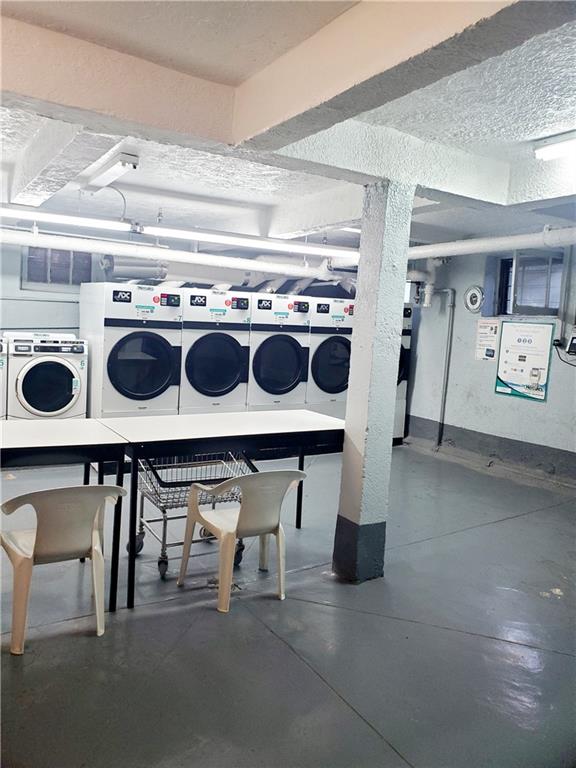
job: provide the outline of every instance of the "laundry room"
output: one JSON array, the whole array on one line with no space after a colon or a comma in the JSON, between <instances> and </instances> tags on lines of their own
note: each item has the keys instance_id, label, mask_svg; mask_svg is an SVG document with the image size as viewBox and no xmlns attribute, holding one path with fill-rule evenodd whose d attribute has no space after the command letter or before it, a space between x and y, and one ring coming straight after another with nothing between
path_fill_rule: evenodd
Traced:
<instances>
[{"instance_id":1,"label":"laundry room","mask_svg":"<svg viewBox=\"0 0 576 768\"><path fill-rule=\"evenodd\" d=\"M461 768L463 758L477 768L574 768L574 546L576 531L576 103L568 76L576 32L574 3L201 2L5 1L1 10L4 66L0 126L0 363L2 762L7 768L104 767L332 768L358 766ZM342 50L341 67L323 65L333 50ZM56 740L63 717L68 733Z\"/></svg>"}]
</instances>

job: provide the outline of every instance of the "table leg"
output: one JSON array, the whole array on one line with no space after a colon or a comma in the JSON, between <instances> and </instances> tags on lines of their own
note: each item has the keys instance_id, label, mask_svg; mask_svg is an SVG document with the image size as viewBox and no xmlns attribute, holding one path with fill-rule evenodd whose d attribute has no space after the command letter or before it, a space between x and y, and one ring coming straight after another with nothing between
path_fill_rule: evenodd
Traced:
<instances>
[{"instance_id":1,"label":"table leg","mask_svg":"<svg viewBox=\"0 0 576 768\"><path fill-rule=\"evenodd\" d=\"M100 461L102 462L98 462L98 484L103 486L104 482L104 462Z\"/></svg>"},{"instance_id":2,"label":"table leg","mask_svg":"<svg viewBox=\"0 0 576 768\"><path fill-rule=\"evenodd\" d=\"M138 479L138 460L134 454L131 457L130 494L129 523L128 560L128 577L127 600L127 608L134 608L135 583L136 543L137 515Z\"/></svg>"},{"instance_id":3,"label":"table leg","mask_svg":"<svg viewBox=\"0 0 576 768\"><path fill-rule=\"evenodd\" d=\"M303 492L303 482L299 482L297 490L296 518L296 528L301 530L302 524L302 514ZM303 451L300 451L298 459L298 468L301 472L304 470L304 461L305 457Z\"/></svg>"},{"instance_id":4,"label":"table leg","mask_svg":"<svg viewBox=\"0 0 576 768\"><path fill-rule=\"evenodd\" d=\"M83 480L83 485L89 485L90 483L90 473L91 467L90 463L86 463L82 466L84 467Z\"/></svg>"},{"instance_id":5,"label":"table leg","mask_svg":"<svg viewBox=\"0 0 576 768\"><path fill-rule=\"evenodd\" d=\"M122 503L122 496L117 499L114 510L113 533L111 559L110 585L109 602L109 611L112 612L116 611L119 562L120 543L121 531ZM117 462L116 486L123 487L124 475L124 455Z\"/></svg>"}]
</instances>

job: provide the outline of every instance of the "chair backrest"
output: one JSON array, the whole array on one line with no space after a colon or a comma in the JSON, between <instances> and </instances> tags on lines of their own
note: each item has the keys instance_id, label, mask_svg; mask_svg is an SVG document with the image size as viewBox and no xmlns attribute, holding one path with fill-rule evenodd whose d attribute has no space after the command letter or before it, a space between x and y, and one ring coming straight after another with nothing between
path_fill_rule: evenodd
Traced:
<instances>
[{"instance_id":1,"label":"chair backrest","mask_svg":"<svg viewBox=\"0 0 576 768\"><path fill-rule=\"evenodd\" d=\"M106 500L114 501L121 495L125 495L126 491L118 486L96 485L92 486L77 486L53 489L26 494L2 503L2 510L8 514L25 505L31 505L36 512L37 522L34 550L34 563L55 562L84 556L91 550L93 532L101 528Z\"/></svg>"},{"instance_id":2,"label":"chair backrest","mask_svg":"<svg viewBox=\"0 0 576 768\"><path fill-rule=\"evenodd\" d=\"M218 486L219 491L225 485L238 487L241 492L241 507L239 516L237 534L239 538L253 536L271 532L276 529L279 523L282 503L285 496L291 487L297 486L306 476L304 472L296 470L280 470L259 472L226 481Z\"/></svg>"}]
</instances>

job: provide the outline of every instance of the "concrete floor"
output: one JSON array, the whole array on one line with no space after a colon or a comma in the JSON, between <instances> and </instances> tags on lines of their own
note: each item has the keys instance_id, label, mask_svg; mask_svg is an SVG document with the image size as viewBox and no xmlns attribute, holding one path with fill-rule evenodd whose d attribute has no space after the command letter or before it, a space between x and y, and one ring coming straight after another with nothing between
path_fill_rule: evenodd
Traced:
<instances>
[{"instance_id":1,"label":"concrete floor","mask_svg":"<svg viewBox=\"0 0 576 768\"><path fill-rule=\"evenodd\" d=\"M274 600L274 574L257 574L257 547L250 545L235 578L238 584L230 615L215 612L216 592L206 584L217 568L214 554L193 559L185 589L175 586L176 559L165 582L158 580L156 545L149 539L137 566L137 609L109 615L106 635L96 639L91 611L89 569L76 562L35 569L26 655L19 658L8 655L9 634L3 634L3 765L7 768L308 768L463 768L575 768L576 654L574 639L575 493L553 487L533 487L490 475L405 446L395 450L385 578L355 586L338 583L329 570L338 489L339 457L320 457L309 461L303 531L293 528L294 497L288 499L283 519L287 534L287 600ZM80 482L79 467L53 471L4 473L4 497L29 489ZM3 556L3 627L9 630L11 571ZM125 561L123 557L120 605L124 604ZM215 545L201 544L196 550L213 552ZM7 520L18 528L26 522Z\"/></svg>"}]
</instances>

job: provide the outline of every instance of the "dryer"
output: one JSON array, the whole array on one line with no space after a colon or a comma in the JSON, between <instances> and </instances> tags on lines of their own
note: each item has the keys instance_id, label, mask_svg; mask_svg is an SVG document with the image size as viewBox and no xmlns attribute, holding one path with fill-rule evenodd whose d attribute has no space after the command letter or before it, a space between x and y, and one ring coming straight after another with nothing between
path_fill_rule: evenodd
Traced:
<instances>
[{"instance_id":1,"label":"dryer","mask_svg":"<svg viewBox=\"0 0 576 768\"><path fill-rule=\"evenodd\" d=\"M4 338L0 338L0 419L6 419L7 397L7 340Z\"/></svg>"},{"instance_id":2,"label":"dryer","mask_svg":"<svg viewBox=\"0 0 576 768\"><path fill-rule=\"evenodd\" d=\"M107 417L141 415L175 415L178 409L181 356L182 313L181 292L172 288L134 284L102 283L91 283L80 286L80 332L89 341L91 352L89 399L89 414L93 417Z\"/></svg>"},{"instance_id":3,"label":"dryer","mask_svg":"<svg viewBox=\"0 0 576 768\"><path fill-rule=\"evenodd\" d=\"M310 342L310 363L306 397L306 404L312 409L343 418L345 414L345 406L347 394L354 309L354 303L347 299L325 298L311 299Z\"/></svg>"},{"instance_id":4,"label":"dryer","mask_svg":"<svg viewBox=\"0 0 576 768\"><path fill-rule=\"evenodd\" d=\"M411 344L412 328L412 305L405 304L403 312L402 338L401 343L397 387L396 404L393 440L394 444L401 444L406 434L405 427L406 420L407 398L408 381L410 370Z\"/></svg>"},{"instance_id":5,"label":"dryer","mask_svg":"<svg viewBox=\"0 0 576 768\"><path fill-rule=\"evenodd\" d=\"M35 334L28 332L8 333L5 339L8 345L7 412L7 419L85 418L87 410L88 351L86 342L70 334Z\"/></svg>"},{"instance_id":6,"label":"dryer","mask_svg":"<svg viewBox=\"0 0 576 768\"><path fill-rule=\"evenodd\" d=\"M214 409L221 411L236 411L246 409L249 360L250 312L253 294L201 289L193 289L182 292L183 303L182 358L179 413L205 412Z\"/></svg>"},{"instance_id":7,"label":"dryer","mask_svg":"<svg viewBox=\"0 0 576 768\"><path fill-rule=\"evenodd\" d=\"M253 304L251 312L250 354L250 378L248 386L248 409L279 407L285 408L302 406L305 402L309 363L309 329L310 301L306 297L268 294L253 294Z\"/></svg>"}]
</instances>

